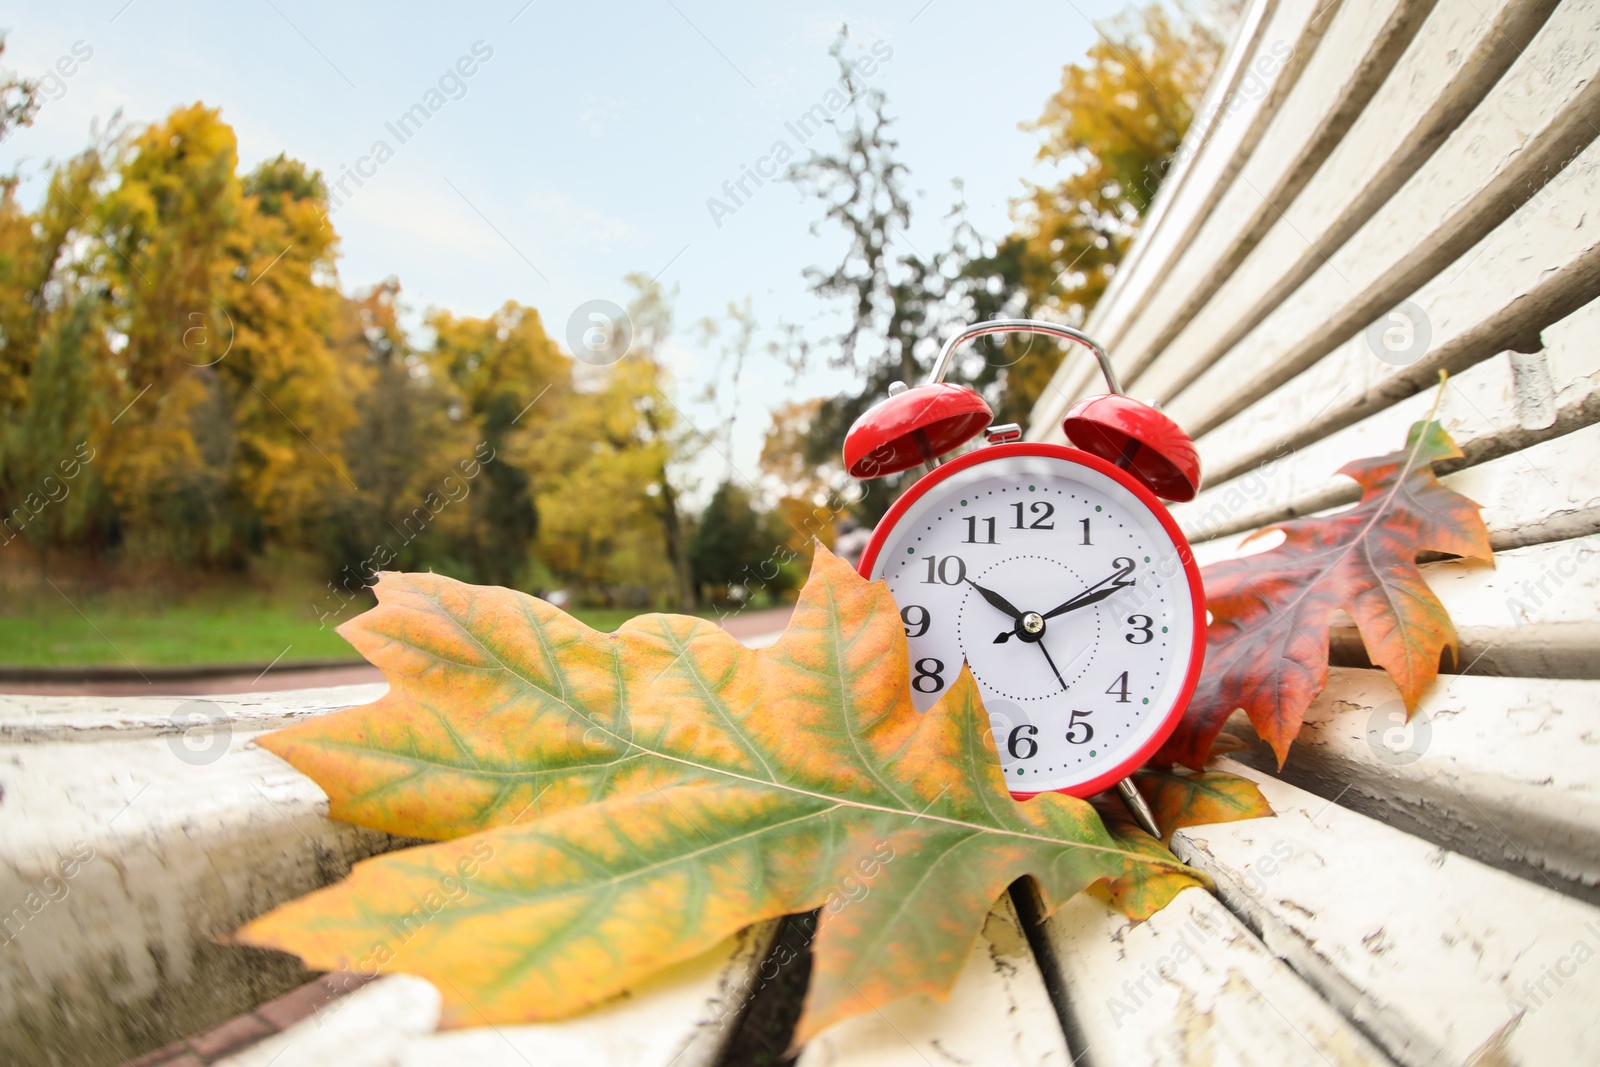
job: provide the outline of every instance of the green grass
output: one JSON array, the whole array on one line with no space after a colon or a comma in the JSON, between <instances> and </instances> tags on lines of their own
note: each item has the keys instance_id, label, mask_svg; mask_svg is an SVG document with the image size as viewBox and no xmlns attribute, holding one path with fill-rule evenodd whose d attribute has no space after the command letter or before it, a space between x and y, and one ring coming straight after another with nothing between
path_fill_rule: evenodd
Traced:
<instances>
[{"instance_id":1,"label":"green grass","mask_svg":"<svg viewBox=\"0 0 1600 1067\"><path fill-rule=\"evenodd\" d=\"M0 666L128 666L173 666L223 663L264 664L281 655L280 663L313 660L360 660L359 654L333 631L333 622L321 629L306 604L288 604L254 596L212 597L154 608L117 602L96 603L80 598L75 601L83 614L64 601L34 603L21 615L0 614ZM577 609L573 614L589 625L608 632L639 613L636 609ZM341 620L355 615L354 605Z\"/></svg>"}]
</instances>

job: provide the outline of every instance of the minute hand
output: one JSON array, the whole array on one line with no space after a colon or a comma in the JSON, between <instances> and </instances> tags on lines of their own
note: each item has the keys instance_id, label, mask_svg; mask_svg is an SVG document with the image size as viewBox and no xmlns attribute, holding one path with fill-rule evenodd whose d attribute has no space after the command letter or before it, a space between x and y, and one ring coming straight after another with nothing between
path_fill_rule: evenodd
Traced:
<instances>
[{"instance_id":1,"label":"minute hand","mask_svg":"<svg viewBox=\"0 0 1600 1067\"><path fill-rule=\"evenodd\" d=\"M1122 578L1120 572L1077 595L1043 615L1046 620L1074 610L1102 601L1121 589L1135 584L1133 580ZM1107 581L1113 584L1106 585Z\"/></svg>"}]
</instances>

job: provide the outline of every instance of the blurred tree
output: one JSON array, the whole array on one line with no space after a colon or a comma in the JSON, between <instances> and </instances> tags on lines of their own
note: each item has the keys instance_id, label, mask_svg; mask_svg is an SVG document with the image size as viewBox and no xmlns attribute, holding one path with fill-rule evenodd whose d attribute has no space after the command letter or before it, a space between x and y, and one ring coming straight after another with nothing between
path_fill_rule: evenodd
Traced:
<instances>
[{"instance_id":1,"label":"blurred tree","mask_svg":"<svg viewBox=\"0 0 1600 1067\"><path fill-rule=\"evenodd\" d=\"M0 180L0 521L0 545L23 535L42 555L47 548L103 539L113 534L103 521L105 504L92 464L94 449L88 442L94 421L91 414L96 366L107 354L103 336L97 329L101 293L93 274L93 258L79 239L81 220L76 204L89 202L103 173L99 148L93 148L57 167L39 209L28 213L16 202L16 175Z\"/></svg>"},{"instance_id":2,"label":"blurred tree","mask_svg":"<svg viewBox=\"0 0 1600 1067\"><path fill-rule=\"evenodd\" d=\"M469 478L477 439L469 422L450 415L464 406L449 382L436 379L399 324L400 284L392 277L341 303L337 343L345 391L357 398L357 418L341 442L356 489L334 492L320 546L334 573L346 574L381 566L386 569L420 569L434 565L453 570L452 539L461 540L471 522L467 509L439 503L476 488L476 478Z\"/></svg>"},{"instance_id":3,"label":"blurred tree","mask_svg":"<svg viewBox=\"0 0 1600 1067\"><path fill-rule=\"evenodd\" d=\"M845 433L862 411L884 396L891 381L917 382L950 325L1001 316L1039 316L1080 323L1099 298L1182 139L1221 50L1225 33L1216 26L1234 10L1225 1L1213 20L1156 2L1098 25L1100 36L1083 61L1065 66L1060 89L1048 100L1040 119L1023 127L1042 133L1039 159L1059 165L1066 174L1054 185L1035 185L1016 207L1016 231L997 246L986 244L970 225L959 201L947 217L952 229L947 247L926 257L910 246L911 203L883 92L875 88L853 93L837 150L794 165L790 178L821 202L823 220L845 231L848 247L837 269L808 271L813 293L847 303L850 323L836 341L835 363L855 367L858 346L872 342L860 389L825 400L812 417L805 455L808 464L836 464ZM980 339L949 376L983 390L1001 421L1024 421L1062 356L1060 347L1028 339ZM875 523L915 473L877 480L856 509L864 522ZM849 79L843 32L830 51Z\"/></svg>"},{"instance_id":4,"label":"blurred tree","mask_svg":"<svg viewBox=\"0 0 1600 1067\"><path fill-rule=\"evenodd\" d=\"M804 454L808 465L836 464L845 433L861 412L884 396L891 381L918 382L936 347L940 327L959 315L963 305L961 268L979 249L959 201L947 217L954 225L949 246L928 257L918 252L905 235L912 222L911 202L905 184L909 172L899 156L883 90L860 87L847 51L848 30L843 28L829 51L840 71L841 84L849 85L848 124L835 123L839 145L833 153L816 153L791 167L788 178L821 203L824 217L812 226L816 234L829 222L846 234L847 246L837 268L807 270L810 291L823 298L842 301L850 311L846 327L832 342L831 365L861 371L863 388L825 400L812 417ZM911 478L892 474L854 505L865 521L874 524Z\"/></svg>"},{"instance_id":5,"label":"blurred tree","mask_svg":"<svg viewBox=\"0 0 1600 1067\"><path fill-rule=\"evenodd\" d=\"M777 545L765 516L755 508L749 494L730 479L719 485L702 514L686 550L693 579L698 588L712 587L714 599L743 599L751 595L754 586L778 574L774 558ZM733 589L743 587L743 592L736 596Z\"/></svg>"},{"instance_id":6,"label":"blurred tree","mask_svg":"<svg viewBox=\"0 0 1600 1067\"><path fill-rule=\"evenodd\" d=\"M988 255L974 260L966 268L978 318L1004 313L1082 324L1109 284L1194 117L1194 111L1221 56L1236 8L1224 1L1204 16L1157 2L1125 11L1096 27L1100 36L1081 62L1065 65L1059 89L1047 100L1040 117L1022 127L1042 135L1037 158L1065 172L1055 184L1034 184L1015 208L1016 230ZM973 377L977 385L999 381L998 420L1024 422L1063 357L1063 347L1020 337L1009 341L984 340L985 368Z\"/></svg>"},{"instance_id":7,"label":"blurred tree","mask_svg":"<svg viewBox=\"0 0 1600 1067\"><path fill-rule=\"evenodd\" d=\"M281 154L240 176L234 134L215 111L196 104L133 132L108 134L86 152L52 169L43 201L30 212L17 203L17 177L0 178L0 516L7 522L0 545L25 536L37 546L119 550L127 559L242 568L274 547L315 548L343 590L356 591L381 567L438 567L470 580L519 586L561 577L607 596L695 605L686 551L690 525L680 511L681 462L698 444L669 399L664 348L672 328L671 303L647 278L634 277L635 353L612 368L574 367L546 334L536 311L511 301L483 319L436 310L427 317L428 343L418 346L402 328L399 284L392 279L350 298L340 292L321 176ZM69 487L57 475L63 461L72 468Z\"/></svg>"},{"instance_id":8,"label":"blurred tree","mask_svg":"<svg viewBox=\"0 0 1600 1067\"><path fill-rule=\"evenodd\" d=\"M644 599L674 599L678 596L677 575L664 553L658 502L649 493L667 460L664 443L651 439L643 429L638 405L653 398L654 371L629 356L609 368L588 368L564 396L547 396L525 419L515 446L518 462L539 472L538 499L541 521L537 545L540 558L557 579L575 586L587 599L611 602L647 591Z\"/></svg>"},{"instance_id":9,"label":"blurred tree","mask_svg":"<svg viewBox=\"0 0 1600 1067\"><path fill-rule=\"evenodd\" d=\"M682 418L666 391L669 385L663 352L674 327L671 298L656 281L642 273L632 273L624 279L636 292L627 309L634 333L632 350L621 364L631 363L634 385L635 435L641 448L650 456L649 475L645 490L661 528L664 553L675 579L678 610L691 613L699 606L687 553L686 523L681 510L677 472L703 444L703 437Z\"/></svg>"},{"instance_id":10,"label":"blurred tree","mask_svg":"<svg viewBox=\"0 0 1600 1067\"><path fill-rule=\"evenodd\" d=\"M325 201L320 180L292 160L272 159L246 179L239 178L234 134L214 110L193 104L120 143L107 182L92 211L110 352L98 378L104 401L93 442L105 455L101 472L135 554L239 566L269 538L297 539L337 486L352 487L338 441L354 418L350 395L341 390L329 339L339 297L333 281L334 233L324 225Z\"/></svg>"},{"instance_id":11,"label":"blurred tree","mask_svg":"<svg viewBox=\"0 0 1600 1067\"><path fill-rule=\"evenodd\" d=\"M428 320L436 341L425 356L433 374L459 392L465 418L494 461L487 462L468 504L472 520L462 548L467 572L476 581L515 587L526 579L529 553L540 528L533 479L527 466L497 460L508 447L518 424L547 391L563 387L570 377L570 361L546 335L537 311L509 301L486 319L468 318L437 310Z\"/></svg>"},{"instance_id":12,"label":"blurred tree","mask_svg":"<svg viewBox=\"0 0 1600 1067\"><path fill-rule=\"evenodd\" d=\"M2 72L0 76L0 143L8 138L16 128L30 126L43 101L38 94L38 82L20 78L12 72ZM5 52L5 34L0 31L0 56Z\"/></svg>"},{"instance_id":13,"label":"blurred tree","mask_svg":"<svg viewBox=\"0 0 1600 1067\"><path fill-rule=\"evenodd\" d=\"M233 326L233 350L215 366L239 449L230 481L259 517L267 535L298 543L332 497L355 488L340 442L358 418L353 396L341 388L344 380L334 345L335 325L344 299L333 282L337 237L326 223L326 195L321 179L302 164L281 156L265 162L243 179L240 224L231 236L229 251L233 262L220 296Z\"/></svg>"},{"instance_id":14,"label":"blurred tree","mask_svg":"<svg viewBox=\"0 0 1600 1067\"><path fill-rule=\"evenodd\" d=\"M810 400L789 402L773 409L759 460L762 472L781 496L804 500L824 498L831 489L831 476L837 474L837 464L813 461L807 452L815 421L826 403L822 397Z\"/></svg>"}]
</instances>

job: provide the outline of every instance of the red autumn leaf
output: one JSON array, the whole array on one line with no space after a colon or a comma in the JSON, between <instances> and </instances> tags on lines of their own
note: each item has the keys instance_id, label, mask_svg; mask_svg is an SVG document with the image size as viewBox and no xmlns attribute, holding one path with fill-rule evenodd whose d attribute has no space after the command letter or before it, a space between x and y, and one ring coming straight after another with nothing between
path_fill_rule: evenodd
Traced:
<instances>
[{"instance_id":1,"label":"red autumn leaf","mask_svg":"<svg viewBox=\"0 0 1600 1067\"><path fill-rule=\"evenodd\" d=\"M1424 550L1492 562L1488 533L1475 502L1441 485L1431 465L1463 455L1439 423L1432 421L1412 425L1404 451L1348 464L1339 471L1357 481L1363 490L1359 504L1335 514L1294 520L1258 531L1251 539L1279 529L1286 535L1282 545L1253 556L1210 565L1201 572L1211 615L1204 672L1180 726L1157 758L1202 770L1216 736L1233 710L1242 709L1282 763L1300 729L1306 709L1327 683L1330 626L1341 609L1353 619L1372 662L1388 672L1410 710L1437 675L1442 651L1458 647L1454 625L1415 564Z\"/></svg>"}]
</instances>

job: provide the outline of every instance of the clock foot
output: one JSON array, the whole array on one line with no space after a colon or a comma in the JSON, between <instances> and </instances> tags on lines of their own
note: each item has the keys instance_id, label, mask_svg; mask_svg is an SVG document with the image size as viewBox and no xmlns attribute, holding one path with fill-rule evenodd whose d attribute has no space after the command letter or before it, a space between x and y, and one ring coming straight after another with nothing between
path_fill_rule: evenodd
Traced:
<instances>
[{"instance_id":1,"label":"clock foot","mask_svg":"<svg viewBox=\"0 0 1600 1067\"><path fill-rule=\"evenodd\" d=\"M1151 810L1130 777L1118 781L1117 788L1135 819L1146 831L1158 840L1162 837Z\"/></svg>"}]
</instances>

